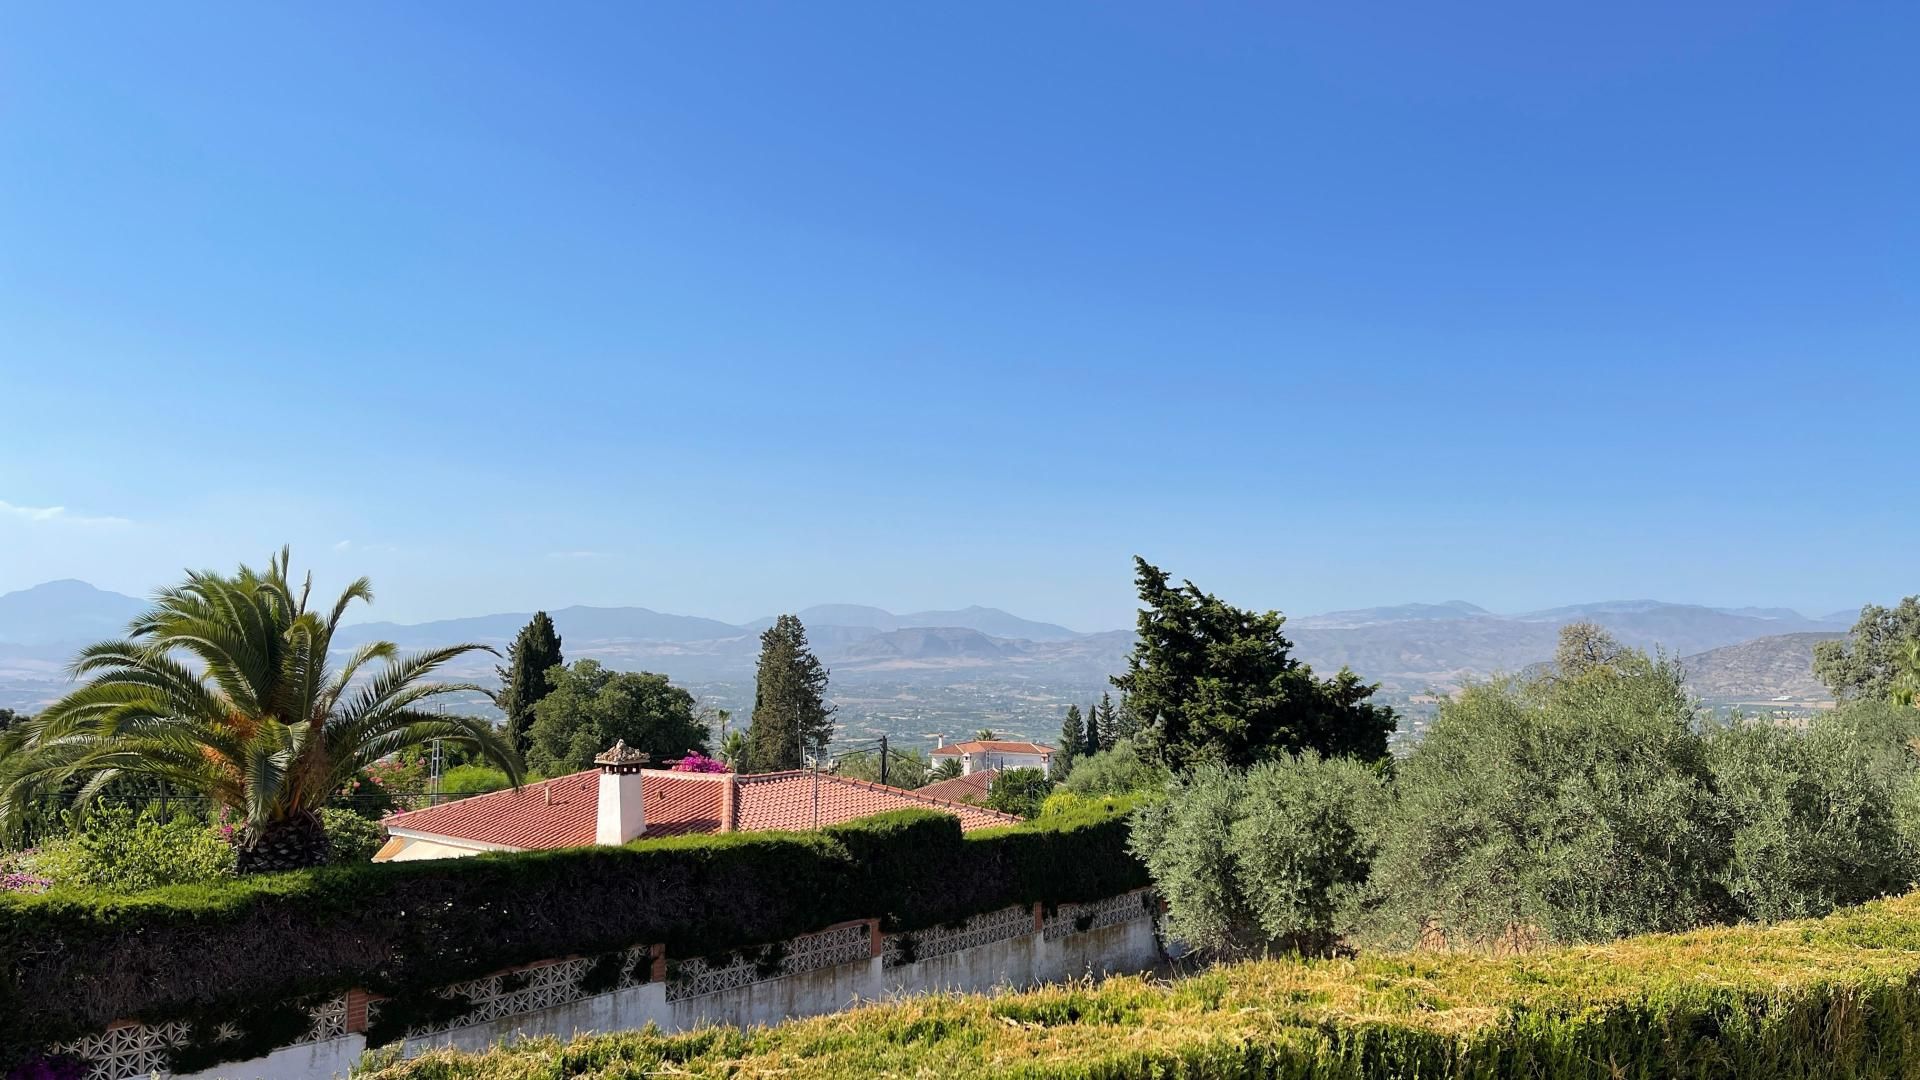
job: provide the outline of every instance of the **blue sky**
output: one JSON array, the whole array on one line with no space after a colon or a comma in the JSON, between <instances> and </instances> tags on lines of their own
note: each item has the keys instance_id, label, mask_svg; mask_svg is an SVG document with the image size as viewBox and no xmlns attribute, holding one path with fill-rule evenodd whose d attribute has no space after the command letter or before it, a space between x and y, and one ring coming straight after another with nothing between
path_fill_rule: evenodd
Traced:
<instances>
[{"instance_id":1,"label":"blue sky","mask_svg":"<svg viewBox=\"0 0 1920 1080\"><path fill-rule=\"evenodd\" d=\"M1914 134L1920 7L1749 3L1600 5L728 4L41 5L9 11L0 56L0 591L68 575L137 594L192 566L228 566L289 541L325 583L371 573L387 619L574 604L635 604L737 620L829 600L911 609L982 602L1092 630L1126 624L1135 551L1238 601L1295 612L1456 596L1506 610L1625 596L1831 610L1920 590L1913 461L1920 410L1920 144Z\"/></svg>"}]
</instances>

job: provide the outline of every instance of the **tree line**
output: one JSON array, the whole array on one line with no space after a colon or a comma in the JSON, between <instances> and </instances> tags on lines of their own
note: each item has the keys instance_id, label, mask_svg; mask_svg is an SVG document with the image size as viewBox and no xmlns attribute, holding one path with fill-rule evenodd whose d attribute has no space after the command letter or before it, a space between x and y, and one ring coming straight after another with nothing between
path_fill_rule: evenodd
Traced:
<instances>
[{"instance_id":1,"label":"tree line","mask_svg":"<svg viewBox=\"0 0 1920 1080\"><path fill-rule=\"evenodd\" d=\"M1712 723L1689 697L1677 661L1624 646L1597 625L1566 626L1553 663L1534 675L1487 679L1446 701L1423 739L1399 760L1329 751L1324 745L1276 747L1245 762L1210 753L1134 788L1148 803L1137 813L1132 841L1169 903L1172 928L1184 939L1222 954L1418 945L1510 949L1736 922L1812 916L1912 887L1920 873L1920 709L1913 708L1920 604L1911 599L1894 609L1868 608L1848 639L1823 650L1820 672L1841 703L1798 726L1759 716Z\"/></svg>"}]
</instances>

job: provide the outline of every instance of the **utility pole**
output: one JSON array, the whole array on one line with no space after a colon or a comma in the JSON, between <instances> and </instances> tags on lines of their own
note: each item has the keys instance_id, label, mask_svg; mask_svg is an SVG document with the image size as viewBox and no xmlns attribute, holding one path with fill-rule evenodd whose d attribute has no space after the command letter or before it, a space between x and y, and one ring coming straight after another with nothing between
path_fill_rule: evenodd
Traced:
<instances>
[{"instance_id":1,"label":"utility pole","mask_svg":"<svg viewBox=\"0 0 1920 1080\"><path fill-rule=\"evenodd\" d=\"M888 785L889 779L889 761L888 738L884 733L879 739L880 766L879 771L879 782L883 785Z\"/></svg>"},{"instance_id":2,"label":"utility pole","mask_svg":"<svg viewBox=\"0 0 1920 1080\"><path fill-rule=\"evenodd\" d=\"M442 773L442 749L441 738L435 737L431 743L429 786L429 806L439 805L440 781ZM446 710L445 704L441 703L436 710L440 716L444 717Z\"/></svg>"}]
</instances>

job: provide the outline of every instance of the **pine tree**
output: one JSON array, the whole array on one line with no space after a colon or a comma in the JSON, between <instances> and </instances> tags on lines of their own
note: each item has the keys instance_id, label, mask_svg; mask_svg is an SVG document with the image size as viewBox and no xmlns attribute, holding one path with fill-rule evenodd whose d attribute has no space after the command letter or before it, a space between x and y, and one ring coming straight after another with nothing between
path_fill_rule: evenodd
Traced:
<instances>
[{"instance_id":1,"label":"pine tree","mask_svg":"<svg viewBox=\"0 0 1920 1080\"><path fill-rule=\"evenodd\" d=\"M759 772L801 768L807 756L822 757L833 730L832 715L836 709L825 702L829 673L809 648L804 627L795 615L782 615L762 635L754 707L747 734L746 771Z\"/></svg>"},{"instance_id":2,"label":"pine tree","mask_svg":"<svg viewBox=\"0 0 1920 1080\"><path fill-rule=\"evenodd\" d=\"M1100 703L1092 712L1091 721L1089 725L1091 742L1097 731L1097 738L1101 748L1110 748L1121 738L1131 733L1122 730L1122 719L1118 716L1112 703L1110 693L1103 693Z\"/></svg>"},{"instance_id":3,"label":"pine tree","mask_svg":"<svg viewBox=\"0 0 1920 1080\"><path fill-rule=\"evenodd\" d=\"M1079 706L1070 704L1066 710L1057 748L1050 761L1050 776L1056 780L1064 779L1070 772L1074 761L1079 757L1084 745L1086 728Z\"/></svg>"},{"instance_id":4,"label":"pine tree","mask_svg":"<svg viewBox=\"0 0 1920 1080\"><path fill-rule=\"evenodd\" d=\"M534 722L534 707L552 688L549 675L552 669L564 663L561 647L562 640L548 614L541 611L536 613L510 646L506 665L495 667L502 683L494 701L505 715L506 731L515 750L524 755L530 746L529 730Z\"/></svg>"},{"instance_id":5,"label":"pine tree","mask_svg":"<svg viewBox=\"0 0 1920 1080\"><path fill-rule=\"evenodd\" d=\"M1325 756L1349 756L1371 761L1386 758L1388 736L1396 728L1393 710L1370 700L1376 688L1346 669L1325 680L1292 655L1293 645L1281 630L1285 618L1275 611L1256 612L1233 607L1189 581L1175 587L1166 572L1136 557L1136 580L1141 601L1135 646L1125 673L1110 680L1126 697L1146 753L1176 771L1207 762L1242 769L1252 763L1311 749Z\"/></svg>"}]
</instances>

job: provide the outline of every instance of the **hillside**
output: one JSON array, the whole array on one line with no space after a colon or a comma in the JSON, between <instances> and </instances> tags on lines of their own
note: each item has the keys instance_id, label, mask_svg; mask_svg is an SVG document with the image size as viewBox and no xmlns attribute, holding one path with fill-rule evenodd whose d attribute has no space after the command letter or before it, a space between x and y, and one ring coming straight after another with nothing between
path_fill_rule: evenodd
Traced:
<instances>
[{"instance_id":1,"label":"hillside","mask_svg":"<svg viewBox=\"0 0 1920 1080\"><path fill-rule=\"evenodd\" d=\"M98 589L85 582L67 578L0 595L0 643L28 646L79 641L88 642L123 635L129 621L148 607L144 600Z\"/></svg>"},{"instance_id":2,"label":"hillside","mask_svg":"<svg viewBox=\"0 0 1920 1080\"><path fill-rule=\"evenodd\" d=\"M1746 704L1771 703L1782 700L1795 703L1815 703L1832 701L1830 693L1812 674L1814 647L1818 642L1838 639L1845 635L1829 631L1769 636L1682 658L1691 691L1709 703Z\"/></svg>"}]
</instances>

